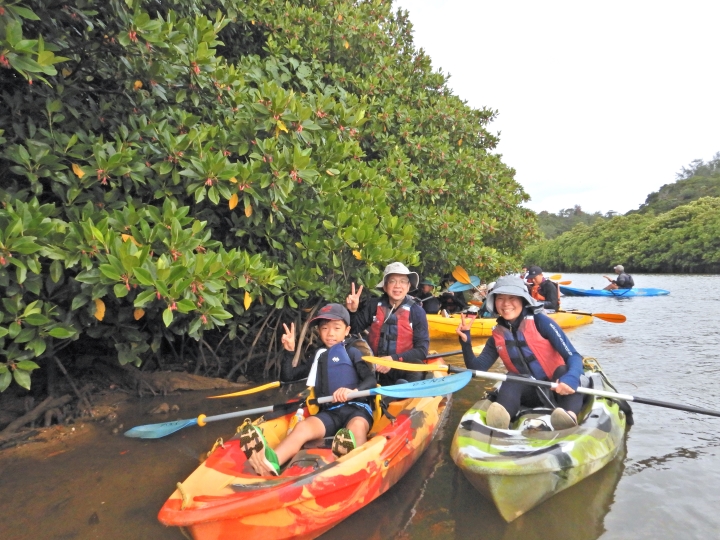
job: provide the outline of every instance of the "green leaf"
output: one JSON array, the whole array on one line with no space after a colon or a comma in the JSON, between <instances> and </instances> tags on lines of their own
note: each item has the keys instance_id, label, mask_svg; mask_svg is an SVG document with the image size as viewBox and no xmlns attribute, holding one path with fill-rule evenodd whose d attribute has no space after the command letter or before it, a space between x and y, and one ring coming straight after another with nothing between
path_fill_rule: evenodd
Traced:
<instances>
[{"instance_id":1,"label":"green leaf","mask_svg":"<svg viewBox=\"0 0 720 540\"><path fill-rule=\"evenodd\" d=\"M114 293L117 298L122 298L128 295L129 292L125 284L119 283L121 284L116 284L113 288Z\"/></svg>"},{"instance_id":2,"label":"green leaf","mask_svg":"<svg viewBox=\"0 0 720 540\"><path fill-rule=\"evenodd\" d=\"M13 372L13 377L16 383L25 389L29 390L31 386L31 379L30 372L19 369L16 368Z\"/></svg>"},{"instance_id":3,"label":"green leaf","mask_svg":"<svg viewBox=\"0 0 720 540\"><path fill-rule=\"evenodd\" d=\"M169 327L173 320L173 311L168 308L163 311L163 321L166 327Z\"/></svg>"},{"instance_id":4,"label":"green leaf","mask_svg":"<svg viewBox=\"0 0 720 540\"><path fill-rule=\"evenodd\" d=\"M120 281L122 280L121 276L112 265L106 264L102 264L99 268L101 273L110 279L114 281Z\"/></svg>"},{"instance_id":5,"label":"green leaf","mask_svg":"<svg viewBox=\"0 0 720 540\"><path fill-rule=\"evenodd\" d=\"M42 314L36 313L25 317L24 321L33 326L40 326L49 323L50 319Z\"/></svg>"},{"instance_id":6,"label":"green leaf","mask_svg":"<svg viewBox=\"0 0 720 540\"><path fill-rule=\"evenodd\" d=\"M54 283L58 283L62 277L63 271L63 263L59 260L54 260L50 266L50 274L51 278Z\"/></svg>"},{"instance_id":7,"label":"green leaf","mask_svg":"<svg viewBox=\"0 0 720 540\"><path fill-rule=\"evenodd\" d=\"M135 277L140 284L150 286L154 285L154 280L151 273L147 270L143 268L133 268L133 273Z\"/></svg>"},{"instance_id":8,"label":"green leaf","mask_svg":"<svg viewBox=\"0 0 720 540\"><path fill-rule=\"evenodd\" d=\"M16 365L17 368L27 371L31 371L37 369L39 369L40 366L36 363L32 361L28 360L19 361Z\"/></svg>"},{"instance_id":9,"label":"green leaf","mask_svg":"<svg viewBox=\"0 0 720 540\"><path fill-rule=\"evenodd\" d=\"M139 294L136 298L134 302L134 307L144 307L148 303L155 299L156 295L156 292L151 290L152 291L145 291Z\"/></svg>"},{"instance_id":10,"label":"green leaf","mask_svg":"<svg viewBox=\"0 0 720 540\"><path fill-rule=\"evenodd\" d=\"M12 375L10 371L6 371L2 373L0 373L0 392L2 392L6 390L12 380Z\"/></svg>"},{"instance_id":11,"label":"green leaf","mask_svg":"<svg viewBox=\"0 0 720 540\"><path fill-rule=\"evenodd\" d=\"M64 327L55 327L48 332L49 335L56 338L63 339L71 337L76 333L75 331Z\"/></svg>"}]
</instances>

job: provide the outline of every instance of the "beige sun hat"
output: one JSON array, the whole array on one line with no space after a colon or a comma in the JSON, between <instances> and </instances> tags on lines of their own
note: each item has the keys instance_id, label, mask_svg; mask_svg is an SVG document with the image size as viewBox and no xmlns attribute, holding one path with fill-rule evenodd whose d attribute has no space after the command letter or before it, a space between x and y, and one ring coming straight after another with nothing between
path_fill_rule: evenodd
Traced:
<instances>
[{"instance_id":1,"label":"beige sun hat","mask_svg":"<svg viewBox=\"0 0 720 540\"><path fill-rule=\"evenodd\" d=\"M419 281L419 275L415 272L410 271L405 265L399 262L394 262L387 265L385 268L382 281L376 285L376 288L382 288L384 287L387 276L391 274L396 274L407 275L410 281L410 290L416 289Z\"/></svg>"}]
</instances>

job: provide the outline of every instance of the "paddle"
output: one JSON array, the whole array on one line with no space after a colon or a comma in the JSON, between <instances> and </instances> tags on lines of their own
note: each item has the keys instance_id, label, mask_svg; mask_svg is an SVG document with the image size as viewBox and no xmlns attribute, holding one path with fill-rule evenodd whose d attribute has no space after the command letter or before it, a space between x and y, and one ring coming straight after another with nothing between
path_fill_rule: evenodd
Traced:
<instances>
[{"instance_id":1,"label":"paddle","mask_svg":"<svg viewBox=\"0 0 720 540\"><path fill-rule=\"evenodd\" d=\"M474 285L471 278L467 272L464 268L458 265L452 272L453 277L458 281L466 285L470 285L474 289L479 292L482 292L478 287Z\"/></svg>"},{"instance_id":2,"label":"paddle","mask_svg":"<svg viewBox=\"0 0 720 540\"><path fill-rule=\"evenodd\" d=\"M287 382L276 381L247 390L233 393L215 396L208 396L208 399L213 399L234 397L256 393L286 385L293 384L307 380L306 378ZM462 354L462 350L457 350L444 353L438 353L426 357L425 360L429 360L446 357L447 356L453 356Z\"/></svg>"},{"instance_id":3,"label":"paddle","mask_svg":"<svg viewBox=\"0 0 720 540\"><path fill-rule=\"evenodd\" d=\"M568 285L572 284L572 281L568 281L570 280L566 281L562 281L556 282L557 284L562 285Z\"/></svg>"},{"instance_id":4,"label":"paddle","mask_svg":"<svg viewBox=\"0 0 720 540\"><path fill-rule=\"evenodd\" d=\"M472 377L472 373L462 373L458 374L398 385L379 387L366 390L350 392L347 397L351 399L378 395L382 395L402 399L411 398L432 397L456 392L464 387ZM292 401L251 409L211 416L200 415L196 418L134 427L123 434L127 437L149 439L155 439L164 437L184 428L196 425L202 427L211 422L257 414L272 412L277 409L297 405L298 401ZM329 403L333 401L332 395L317 399L317 403Z\"/></svg>"},{"instance_id":5,"label":"paddle","mask_svg":"<svg viewBox=\"0 0 720 540\"><path fill-rule=\"evenodd\" d=\"M207 399L214 399L221 398L234 397L253 394L256 393L286 385L289 385L307 380L307 377L299 380L284 382L280 381L276 381L272 382L259 386L246 390L233 393L215 396L208 396Z\"/></svg>"},{"instance_id":6,"label":"paddle","mask_svg":"<svg viewBox=\"0 0 720 540\"><path fill-rule=\"evenodd\" d=\"M475 377L498 381L512 381L533 386L545 387L553 389L557 387L557 383L498 373L486 372L451 366L430 366L419 364L409 364L386 360L381 358L365 356L363 360L372 363L409 371L446 371L454 373L471 373ZM720 411L716 411L635 396L586 388L578 387L575 392L606 398L634 402L683 411L720 417Z\"/></svg>"},{"instance_id":7,"label":"paddle","mask_svg":"<svg viewBox=\"0 0 720 540\"><path fill-rule=\"evenodd\" d=\"M566 313L592 316L611 323L623 323L627 321L627 317L621 314L605 313L595 313L583 312L572 310L557 310L561 313Z\"/></svg>"}]
</instances>

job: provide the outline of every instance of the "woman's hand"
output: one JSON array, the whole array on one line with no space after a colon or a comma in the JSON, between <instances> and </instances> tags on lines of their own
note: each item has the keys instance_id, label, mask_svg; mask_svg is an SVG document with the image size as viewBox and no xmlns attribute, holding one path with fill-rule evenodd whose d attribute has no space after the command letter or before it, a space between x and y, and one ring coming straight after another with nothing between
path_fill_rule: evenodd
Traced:
<instances>
[{"instance_id":1,"label":"woman's hand","mask_svg":"<svg viewBox=\"0 0 720 540\"><path fill-rule=\"evenodd\" d=\"M456 332L461 340L464 342L467 342L467 336L464 332L470 331L472 325L474 321L473 317L466 319L463 313L460 316L460 323L456 329Z\"/></svg>"},{"instance_id":2,"label":"woman's hand","mask_svg":"<svg viewBox=\"0 0 720 540\"><path fill-rule=\"evenodd\" d=\"M348 398L348 394L353 391L357 391L357 389L353 390L347 388L341 387L336 390L333 394L333 402L347 402Z\"/></svg>"},{"instance_id":3,"label":"woman's hand","mask_svg":"<svg viewBox=\"0 0 720 540\"><path fill-rule=\"evenodd\" d=\"M575 390L574 390L569 386L565 383L561 382L559 380L555 382L558 386L553 389L557 394L562 395L569 395L575 393Z\"/></svg>"},{"instance_id":4,"label":"woman's hand","mask_svg":"<svg viewBox=\"0 0 720 540\"><path fill-rule=\"evenodd\" d=\"M389 372L391 368L392 367L376 364L375 367L377 373L382 373L384 374ZM381 359L388 360L393 360L391 356L383 356L385 357L381 357Z\"/></svg>"},{"instance_id":5,"label":"woman's hand","mask_svg":"<svg viewBox=\"0 0 720 540\"><path fill-rule=\"evenodd\" d=\"M359 288L356 293L355 283L353 281L351 288L351 292L346 298L345 305L349 312L356 312L359 306L361 293L362 293L363 288L362 284Z\"/></svg>"},{"instance_id":6,"label":"woman's hand","mask_svg":"<svg viewBox=\"0 0 720 540\"><path fill-rule=\"evenodd\" d=\"M293 321L290 327L283 323L285 334L281 338L281 342L285 350L289 352L295 352L295 326Z\"/></svg>"}]
</instances>

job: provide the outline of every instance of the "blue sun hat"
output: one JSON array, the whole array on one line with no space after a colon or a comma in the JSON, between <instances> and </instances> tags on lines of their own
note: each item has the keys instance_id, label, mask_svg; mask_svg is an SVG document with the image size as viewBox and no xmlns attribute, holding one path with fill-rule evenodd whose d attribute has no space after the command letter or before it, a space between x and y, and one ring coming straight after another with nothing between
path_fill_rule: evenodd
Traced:
<instances>
[{"instance_id":1,"label":"blue sun hat","mask_svg":"<svg viewBox=\"0 0 720 540\"><path fill-rule=\"evenodd\" d=\"M535 307L539 305L533 297L529 293L525 282L519 276L503 276L496 281L494 286L487 296L486 301L486 307L492 314L497 314L494 307L494 300L496 295L501 294L505 294L520 297L525 300L528 305Z\"/></svg>"}]
</instances>

